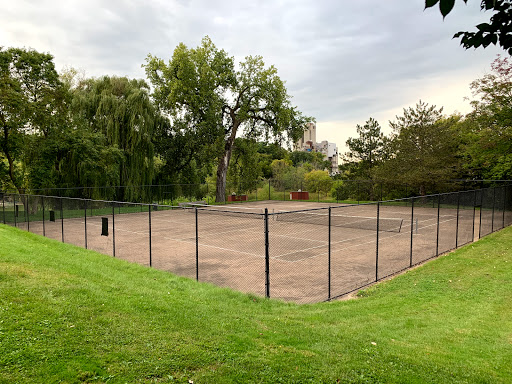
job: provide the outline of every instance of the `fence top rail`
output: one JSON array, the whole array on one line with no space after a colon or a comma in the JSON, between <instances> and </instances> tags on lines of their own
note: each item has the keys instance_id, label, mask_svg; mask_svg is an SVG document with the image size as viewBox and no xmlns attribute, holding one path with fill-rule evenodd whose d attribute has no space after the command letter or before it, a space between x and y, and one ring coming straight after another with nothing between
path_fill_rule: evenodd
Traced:
<instances>
[{"instance_id":1,"label":"fence top rail","mask_svg":"<svg viewBox=\"0 0 512 384\"><path fill-rule=\"evenodd\" d=\"M475 193L479 191L508 187L512 186L512 183L504 185L463 191L458 191L435 194L388 200L367 202L358 204L342 204L332 205L329 207L321 207L291 210L284 210L276 212L268 212L268 215L278 215L284 213L297 213L313 211L319 211L326 210L330 208L344 208L356 206L373 205L397 202L415 201L420 199L433 198L441 196L445 196L462 193ZM24 194L5 192L0 191L0 194L4 196L26 196L67 200L76 201L97 202L115 205L127 205L153 207L163 207L173 209L184 209L184 206L179 206L154 203L143 203L109 200L84 198L53 196L34 194ZM238 210L228 210L219 205L212 205L211 207L219 207L219 209L213 208L217 211L222 212L230 212L245 213L249 215L263 215L263 213L249 212L244 212L242 209ZM198 210L212 210L212 208L202 207L197 207Z\"/></svg>"},{"instance_id":2,"label":"fence top rail","mask_svg":"<svg viewBox=\"0 0 512 384\"><path fill-rule=\"evenodd\" d=\"M31 194L7 193L0 192L2 194L5 196L17 196L38 197L52 199L58 199L78 201L96 202L100 202L112 204L126 205L145 206L153 206L151 207L159 206L174 209L182 209L182 206L177 206L161 204L153 203L144 203L130 202L109 200L95 199L79 198L71 197L55 196Z\"/></svg>"}]
</instances>

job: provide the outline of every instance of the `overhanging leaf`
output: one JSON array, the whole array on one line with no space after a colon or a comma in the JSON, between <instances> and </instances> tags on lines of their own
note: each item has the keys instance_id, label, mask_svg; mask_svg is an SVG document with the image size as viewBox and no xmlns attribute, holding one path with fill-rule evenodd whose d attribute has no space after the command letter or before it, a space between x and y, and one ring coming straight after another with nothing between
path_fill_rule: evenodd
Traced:
<instances>
[{"instance_id":1,"label":"overhanging leaf","mask_svg":"<svg viewBox=\"0 0 512 384\"><path fill-rule=\"evenodd\" d=\"M441 0L440 3L440 10L443 16L443 18L447 16L453 8L455 3L455 0Z\"/></svg>"},{"instance_id":2,"label":"overhanging leaf","mask_svg":"<svg viewBox=\"0 0 512 384\"><path fill-rule=\"evenodd\" d=\"M435 5L440 1L438 0L426 0L425 3L425 9L429 8Z\"/></svg>"}]
</instances>

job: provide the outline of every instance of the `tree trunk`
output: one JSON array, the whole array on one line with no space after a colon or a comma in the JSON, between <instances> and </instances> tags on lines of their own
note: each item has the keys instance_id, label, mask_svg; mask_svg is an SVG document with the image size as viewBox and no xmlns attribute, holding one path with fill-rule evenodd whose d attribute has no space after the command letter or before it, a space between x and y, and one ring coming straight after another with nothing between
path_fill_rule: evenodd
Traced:
<instances>
[{"instance_id":1,"label":"tree trunk","mask_svg":"<svg viewBox=\"0 0 512 384\"><path fill-rule=\"evenodd\" d=\"M225 202L226 196L225 194L226 190L226 183L227 173L232 152L234 140L235 140L237 130L240 123L235 118L231 131L230 135L226 141L223 155L219 160L217 171L216 190L216 202Z\"/></svg>"}]
</instances>

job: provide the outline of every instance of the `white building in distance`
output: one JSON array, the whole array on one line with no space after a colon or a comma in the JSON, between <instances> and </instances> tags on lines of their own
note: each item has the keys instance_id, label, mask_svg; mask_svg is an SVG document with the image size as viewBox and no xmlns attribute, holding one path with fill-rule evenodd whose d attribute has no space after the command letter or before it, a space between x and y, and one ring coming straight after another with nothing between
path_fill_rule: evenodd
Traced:
<instances>
[{"instance_id":1,"label":"white building in distance","mask_svg":"<svg viewBox=\"0 0 512 384\"><path fill-rule=\"evenodd\" d=\"M298 151L315 152L319 152L323 154L325 160L329 160L331 164L329 171L330 175L334 175L339 173L338 166L338 149L335 143L330 143L327 141L323 141L319 143L316 142L316 124L311 122L307 124L307 128L304 132L303 137L296 142L294 146L294 150Z\"/></svg>"}]
</instances>

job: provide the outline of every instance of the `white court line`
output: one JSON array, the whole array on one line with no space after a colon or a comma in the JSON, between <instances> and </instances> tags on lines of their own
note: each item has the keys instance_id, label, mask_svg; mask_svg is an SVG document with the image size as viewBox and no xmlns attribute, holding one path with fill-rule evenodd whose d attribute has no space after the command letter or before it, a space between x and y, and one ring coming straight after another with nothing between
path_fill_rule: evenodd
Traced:
<instances>
[{"instance_id":1,"label":"white court line","mask_svg":"<svg viewBox=\"0 0 512 384\"><path fill-rule=\"evenodd\" d=\"M338 252L368 244L374 243L377 239L372 239L372 240L365 242L353 245L336 250ZM290 255L296 253L321 248L321 246L317 246L315 247L311 247L303 250L290 252L273 257L278 259L284 256ZM328 252L324 252L316 255L314 255L300 259L291 261L287 260L282 260L280 261L292 262L296 262L301 261L315 257L328 255ZM331 242L331 244L338 244L349 241L356 240L360 238L366 237L368 236L361 236L355 238L347 239L335 242ZM384 238L387 239L409 233L412 231L406 231L395 234L391 234ZM421 227L421 229L430 227L436 225L437 227L437 221L436 223L428 226ZM442 222L447 222L451 220L446 220Z\"/></svg>"},{"instance_id":2,"label":"white court line","mask_svg":"<svg viewBox=\"0 0 512 384\"><path fill-rule=\"evenodd\" d=\"M278 255L280 256L272 256L269 258L278 260L284 262L294 263L321 256L325 256L329 252L325 252L295 260L279 260L283 257L301 252L308 251L325 247L328 242L323 242L324 244L306 249L298 250ZM247 252L206 244L199 244L200 246L218 249L224 251L240 253L260 258L264 258L266 256ZM346 242L352 241L371 236L376 236L375 231L373 231L374 233L334 242L331 241L331 244L340 244ZM377 239L372 239L372 240L349 246L336 250L336 252L344 251L348 249L359 247L368 244L374 243ZM183 239L177 239L164 236L160 236L158 237L173 241L182 242L189 244L193 241ZM384 238L387 239L409 233L412 231L406 231L395 234L390 234ZM149 232L141 232L119 229L115 229L123 232L140 234L149 235ZM418 228L418 229L428 228L433 226L437 226L437 220L436 223ZM295 239L297 238L285 235L273 235L275 236L286 237ZM452 219L441 221L438 223L450 222ZM319 242L321 240L303 239L307 241L315 241ZM90 225L99 226L99 224L94 223L90 223ZM422 220L422 222L429 221L432 219ZM221 232L224 233L232 233L232 231Z\"/></svg>"}]
</instances>

